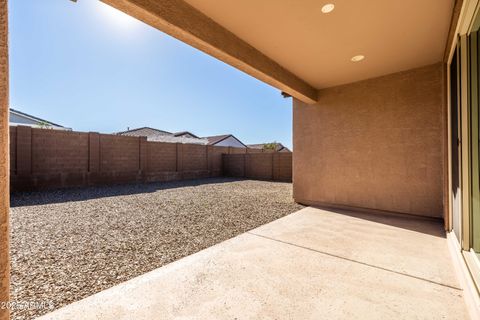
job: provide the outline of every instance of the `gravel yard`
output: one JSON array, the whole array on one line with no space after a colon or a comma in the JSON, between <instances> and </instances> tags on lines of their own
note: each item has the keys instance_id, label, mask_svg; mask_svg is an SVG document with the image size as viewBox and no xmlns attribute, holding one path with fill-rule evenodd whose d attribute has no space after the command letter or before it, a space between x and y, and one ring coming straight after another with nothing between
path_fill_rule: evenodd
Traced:
<instances>
[{"instance_id":1,"label":"gravel yard","mask_svg":"<svg viewBox=\"0 0 480 320\"><path fill-rule=\"evenodd\" d=\"M229 179L221 178L167 183L74 189L45 192L12 194L11 225L12 301L52 301L56 308L88 296L156 268L303 208L293 202L291 184L287 183ZM13 319L32 319L51 310L13 310Z\"/></svg>"}]
</instances>

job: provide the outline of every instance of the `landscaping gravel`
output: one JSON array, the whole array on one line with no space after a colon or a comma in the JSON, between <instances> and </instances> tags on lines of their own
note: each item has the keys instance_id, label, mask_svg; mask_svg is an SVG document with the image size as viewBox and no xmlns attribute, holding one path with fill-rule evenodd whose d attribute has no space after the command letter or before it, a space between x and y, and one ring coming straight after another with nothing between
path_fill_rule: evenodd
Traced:
<instances>
[{"instance_id":1,"label":"landscaping gravel","mask_svg":"<svg viewBox=\"0 0 480 320\"><path fill-rule=\"evenodd\" d=\"M47 301L52 303L55 309L98 292L261 225L303 208L292 200L292 185L288 183L241 180L221 178L165 183L74 189L29 193L12 194L11 225L11 301ZM13 311L13 319L31 319L54 309L33 308Z\"/></svg>"}]
</instances>

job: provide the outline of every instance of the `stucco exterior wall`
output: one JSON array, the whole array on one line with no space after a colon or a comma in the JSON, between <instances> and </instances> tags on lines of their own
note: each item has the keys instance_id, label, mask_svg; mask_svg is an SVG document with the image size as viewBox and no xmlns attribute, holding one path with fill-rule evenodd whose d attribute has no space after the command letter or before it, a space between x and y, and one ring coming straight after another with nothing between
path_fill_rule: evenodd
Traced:
<instances>
[{"instance_id":1,"label":"stucco exterior wall","mask_svg":"<svg viewBox=\"0 0 480 320\"><path fill-rule=\"evenodd\" d=\"M293 108L293 138L294 150L293 169L294 197L297 202L308 204L333 205L365 208L436 217L443 217L444 149L443 97L443 70L441 63L429 66L319 91L319 102L311 106L294 99Z\"/></svg>"},{"instance_id":2,"label":"stucco exterior wall","mask_svg":"<svg viewBox=\"0 0 480 320\"><path fill-rule=\"evenodd\" d=\"M32 119L28 119L24 117L20 117L19 115L14 114L10 112L9 115L9 119L10 125L14 124L27 125L38 125L38 121L33 121Z\"/></svg>"},{"instance_id":3,"label":"stucco exterior wall","mask_svg":"<svg viewBox=\"0 0 480 320\"><path fill-rule=\"evenodd\" d=\"M5 302L9 300L9 275L10 271L9 264L9 170L8 161L9 155L8 148L9 142L8 107L9 99L8 95L9 91L8 80L8 27L7 0L0 0L0 302ZM9 314L8 309L0 308L0 320L9 319Z\"/></svg>"},{"instance_id":4,"label":"stucco exterior wall","mask_svg":"<svg viewBox=\"0 0 480 320\"><path fill-rule=\"evenodd\" d=\"M36 120L27 118L27 117L19 115L14 113L10 110L9 115L9 125L12 126L19 126L17 125L36 127L42 127L42 125L41 121ZM47 124L49 129L64 130L72 130L69 128L67 128L51 124Z\"/></svg>"}]
</instances>

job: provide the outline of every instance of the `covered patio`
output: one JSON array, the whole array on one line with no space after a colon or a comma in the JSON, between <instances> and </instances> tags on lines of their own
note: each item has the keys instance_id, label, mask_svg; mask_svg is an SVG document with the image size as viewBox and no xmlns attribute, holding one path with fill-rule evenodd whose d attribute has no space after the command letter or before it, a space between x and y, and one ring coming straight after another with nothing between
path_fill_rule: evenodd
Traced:
<instances>
[{"instance_id":1,"label":"covered patio","mask_svg":"<svg viewBox=\"0 0 480 320\"><path fill-rule=\"evenodd\" d=\"M459 280L458 281L441 222L435 219L406 217L394 214L365 213L341 210L325 210L309 207L231 239L72 304L39 318L43 320L90 319L209 319L384 319L468 319L468 314Z\"/></svg>"},{"instance_id":2,"label":"covered patio","mask_svg":"<svg viewBox=\"0 0 480 320\"><path fill-rule=\"evenodd\" d=\"M480 187L479 115L480 51L480 0L333 1L326 3L312 0L292 1L266 0L224 1L202 0L101 0L106 3L280 90L285 97L293 97L293 198L298 203L327 209L307 208L45 315L42 319L111 319L206 318L335 319L354 318L377 319L457 319L480 318ZM9 301L9 262L8 43L7 0L0 1L0 301ZM9 319L8 310L0 310L0 320Z\"/></svg>"}]
</instances>

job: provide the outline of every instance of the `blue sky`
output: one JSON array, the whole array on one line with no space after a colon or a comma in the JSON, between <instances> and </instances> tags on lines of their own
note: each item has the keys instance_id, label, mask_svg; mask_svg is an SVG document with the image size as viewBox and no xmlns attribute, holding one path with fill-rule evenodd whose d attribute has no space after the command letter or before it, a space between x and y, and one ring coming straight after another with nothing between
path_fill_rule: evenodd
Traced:
<instances>
[{"instance_id":1,"label":"blue sky","mask_svg":"<svg viewBox=\"0 0 480 320\"><path fill-rule=\"evenodd\" d=\"M292 115L291 99L283 99L279 91L165 34L119 12L96 0L80 0L76 3L66 0L9 0L10 36L10 96L11 106L27 113L73 128L78 131L94 131L110 133L136 127L149 126L169 131L180 131L187 130L201 136L231 133L246 143L277 141L291 147Z\"/></svg>"}]
</instances>

